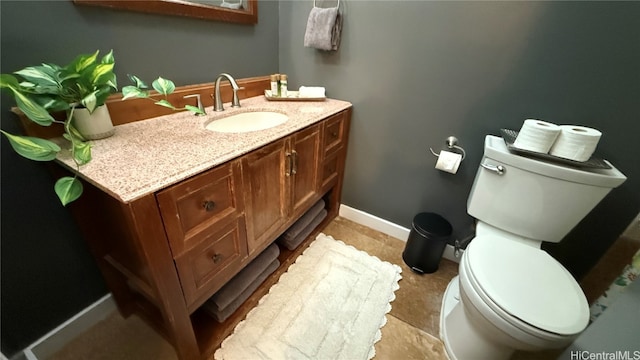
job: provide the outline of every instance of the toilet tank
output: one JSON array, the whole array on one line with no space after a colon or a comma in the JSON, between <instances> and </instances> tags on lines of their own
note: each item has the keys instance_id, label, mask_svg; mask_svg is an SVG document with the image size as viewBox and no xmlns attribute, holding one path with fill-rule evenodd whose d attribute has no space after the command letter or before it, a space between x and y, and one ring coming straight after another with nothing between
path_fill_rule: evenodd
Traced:
<instances>
[{"instance_id":1,"label":"toilet tank","mask_svg":"<svg viewBox=\"0 0 640 360\"><path fill-rule=\"evenodd\" d=\"M558 242L608 194L611 189L617 187L626 180L626 176L610 164L612 169L578 168L526 157L510 153L502 138L489 135L485 138L484 154L468 199L467 210L470 215L497 228L532 239L549 242ZM482 165L490 168L500 166L505 170L501 174Z\"/></svg>"}]
</instances>

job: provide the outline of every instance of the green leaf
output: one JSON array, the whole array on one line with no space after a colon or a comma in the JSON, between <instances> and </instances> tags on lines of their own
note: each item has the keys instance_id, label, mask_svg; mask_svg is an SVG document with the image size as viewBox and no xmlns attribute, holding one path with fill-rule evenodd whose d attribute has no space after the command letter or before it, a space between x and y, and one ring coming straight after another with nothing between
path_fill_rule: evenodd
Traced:
<instances>
[{"instance_id":1,"label":"green leaf","mask_svg":"<svg viewBox=\"0 0 640 360\"><path fill-rule=\"evenodd\" d=\"M97 104L97 100L96 95L97 91L96 91L87 95L81 100L81 104L85 107L86 107L90 114L93 113L94 109L95 109Z\"/></svg>"},{"instance_id":2,"label":"green leaf","mask_svg":"<svg viewBox=\"0 0 640 360\"><path fill-rule=\"evenodd\" d=\"M146 91L141 90L140 88L133 86L126 86L122 88L123 100L136 97L139 98L148 98L150 94Z\"/></svg>"},{"instance_id":3,"label":"green leaf","mask_svg":"<svg viewBox=\"0 0 640 360\"><path fill-rule=\"evenodd\" d=\"M54 189L62 204L66 206L66 205L80 197L83 191L83 187L81 182L77 178L67 177L62 177L55 182Z\"/></svg>"},{"instance_id":4,"label":"green leaf","mask_svg":"<svg viewBox=\"0 0 640 360\"><path fill-rule=\"evenodd\" d=\"M134 75L128 74L129 79L136 85L134 86L140 89L147 89L148 87L141 79Z\"/></svg>"},{"instance_id":5,"label":"green leaf","mask_svg":"<svg viewBox=\"0 0 640 360\"><path fill-rule=\"evenodd\" d=\"M37 161L49 161L55 159L57 154L60 150L60 147L56 144L48 140L42 139L35 137L13 135L1 130L0 132L6 136L14 150L20 155L26 158Z\"/></svg>"},{"instance_id":6,"label":"green leaf","mask_svg":"<svg viewBox=\"0 0 640 360\"><path fill-rule=\"evenodd\" d=\"M15 89L19 88L19 83L17 79L13 76L9 74L0 74L0 88L11 88Z\"/></svg>"},{"instance_id":7,"label":"green leaf","mask_svg":"<svg viewBox=\"0 0 640 360\"><path fill-rule=\"evenodd\" d=\"M117 77L115 73L111 73L109 77L105 79L104 84L112 88L117 91Z\"/></svg>"},{"instance_id":8,"label":"green leaf","mask_svg":"<svg viewBox=\"0 0 640 360\"><path fill-rule=\"evenodd\" d=\"M96 103L98 106L105 103L108 97L110 96L111 92L111 87L107 86L102 86L97 89L95 93L96 99Z\"/></svg>"},{"instance_id":9,"label":"green leaf","mask_svg":"<svg viewBox=\"0 0 640 360\"><path fill-rule=\"evenodd\" d=\"M60 71L58 75L60 83L62 83L65 81L78 78L81 76L80 74L75 72L75 69L65 69Z\"/></svg>"},{"instance_id":10,"label":"green leaf","mask_svg":"<svg viewBox=\"0 0 640 360\"><path fill-rule=\"evenodd\" d=\"M44 107L18 91L18 90L11 88L13 92L16 103L19 109L23 111L24 113L29 119L42 126L48 126L53 123L54 119Z\"/></svg>"},{"instance_id":11,"label":"green leaf","mask_svg":"<svg viewBox=\"0 0 640 360\"><path fill-rule=\"evenodd\" d=\"M63 134L63 137L71 142L73 149L73 156L80 166L91 161L92 158L91 153L91 149L92 145L87 142L85 142L83 137L79 133L76 128L69 124L69 132Z\"/></svg>"},{"instance_id":12,"label":"green leaf","mask_svg":"<svg viewBox=\"0 0 640 360\"><path fill-rule=\"evenodd\" d=\"M91 75L91 80L93 84L104 83L100 81L104 77L105 81L112 80L110 75L112 72L114 66L113 62L109 64L99 64L93 68Z\"/></svg>"},{"instance_id":13,"label":"green leaf","mask_svg":"<svg viewBox=\"0 0 640 360\"><path fill-rule=\"evenodd\" d=\"M167 95L172 93L175 89L175 84L170 80L165 79L161 77L157 77L159 78L154 81L153 81L152 85L155 90L164 95Z\"/></svg>"},{"instance_id":14,"label":"green leaf","mask_svg":"<svg viewBox=\"0 0 640 360\"><path fill-rule=\"evenodd\" d=\"M17 105L28 118L40 125L45 126L49 126L54 120L45 107L30 97L22 93L16 78L11 75L3 74L0 77L0 88L7 89L12 92ZM38 97L41 95L34 95L34 97Z\"/></svg>"},{"instance_id":15,"label":"green leaf","mask_svg":"<svg viewBox=\"0 0 640 360\"><path fill-rule=\"evenodd\" d=\"M42 65L44 66L38 66L28 67L13 73L21 76L21 77L30 82L39 86L52 87L56 87L59 85L57 79L51 69L52 68Z\"/></svg>"},{"instance_id":16,"label":"green leaf","mask_svg":"<svg viewBox=\"0 0 640 360\"><path fill-rule=\"evenodd\" d=\"M185 105L185 108L190 111L195 112L193 113L198 114L205 115L205 112L197 107L190 105Z\"/></svg>"},{"instance_id":17,"label":"green leaf","mask_svg":"<svg viewBox=\"0 0 640 360\"><path fill-rule=\"evenodd\" d=\"M73 124L71 121L68 125L68 135L67 133L63 134L64 137L71 141L71 139L66 137L69 136L79 140L80 141L87 141L84 137L77 129Z\"/></svg>"},{"instance_id":18,"label":"green leaf","mask_svg":"<svg viewBox=\"0 0 640 360\"><path fill-rule=\"evenodd\" d=\"M175 106L174 106L168 101L163 99L154 103L157 105L158 105L166 107L171 109L176 110Z\"/></svg>"},{"instance_id":19,"label":"green leaf","mask_svg":"<svg viewBox=\"0 0 640 360\"><path fill-rule=\"evenodd\" d=\"M43 95L34 100L44 107L49 113L52 113L69 109L69 104L66 102L58 98L55 98Z\"/></svg>"},{"instance_id":20,"label":"green leaf","mask_svg":"<svg viewBox=\"0 0 640 360\"><path fill-rule=\"evenodd\" d=\"M68 67L70 69L74 69L78 73L95 63L99 53L98 49L95 53L91 54L83 54L78 56Z\"/></svg>"},{"instance_id":21,"label":"green leaf","mask_svg":"<svg viewBox=\"0 0 640 360\"><path fill-rule=\"evenodd\" d=\"M101 60L101 63L106 64L111 64L115 63L115 60L113 54L113 50L110 50L110 52L104 56Z\"/></svg>"},{"instance_id":22,"label":"green leaf","mask_svg":"<svg viewBox=\"0 0 640 360\"><path fill-rule=\"evenodd\" d=\"M80 165L86 164L92 160L91 149L92 145L86 142L80 141L73 142L74 148L74 156Z\"/></svg>"}]
</instances>

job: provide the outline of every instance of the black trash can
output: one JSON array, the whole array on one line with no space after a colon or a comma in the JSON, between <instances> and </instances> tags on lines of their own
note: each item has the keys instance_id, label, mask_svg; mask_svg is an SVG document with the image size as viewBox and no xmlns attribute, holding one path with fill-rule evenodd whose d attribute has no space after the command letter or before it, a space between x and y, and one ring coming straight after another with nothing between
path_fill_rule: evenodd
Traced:
<instances>
[{"instance_id":1,"label":"black trash can","mask_svg":"<svg viewBox=\"0 0 640 360\"><path fill-rule=\"evenodd\" d=\"M450 223L440 215L433 213L424 212L416 215L413 220L409 237L402 255L404 261L414 272L421 273L433 273L437 270L445 248L452 233L452 227Z\"/></svg>"}]
</instances>

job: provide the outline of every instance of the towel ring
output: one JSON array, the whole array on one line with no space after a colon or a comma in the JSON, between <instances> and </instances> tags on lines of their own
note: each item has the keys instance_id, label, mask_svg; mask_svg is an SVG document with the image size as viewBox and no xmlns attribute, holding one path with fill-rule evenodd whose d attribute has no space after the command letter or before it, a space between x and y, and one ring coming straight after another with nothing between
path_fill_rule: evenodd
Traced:
<instances>
[{"instance_id":1,"label":"towel ring","mask_svg":"<svg viewBox=\"0 0 640 360\"><path fill-rule=\"evenodd\" d=\"M458 150L461 154L462 156L461 161L462 159L463 161L466 156L466 152L461 146L457 145L458 140L457 138L453 136L449 136L446 140L445 142L448 148L450 149L454 149ZM439 157L440 154L434 152L434 150L430 147L429 149L434 156Z\"/></svg>"},{"instance_id":2,"label":"towel ring","mask_svg":"<svg viewBox=\"0 0 640 360\"><path fill-rule=\"evenodd\" d=\"M337 3L336 8L339 8L340 2L340 0L337 0ZM313 1L313 6L316 7L317 7L316 4L316 0Z\"/></svg>"}]
</instances>

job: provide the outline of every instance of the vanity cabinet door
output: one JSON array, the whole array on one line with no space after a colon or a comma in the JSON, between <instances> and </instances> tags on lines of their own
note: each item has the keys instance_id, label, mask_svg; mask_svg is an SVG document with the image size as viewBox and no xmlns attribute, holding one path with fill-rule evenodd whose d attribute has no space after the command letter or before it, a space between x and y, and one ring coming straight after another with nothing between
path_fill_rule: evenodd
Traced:
<instances>
[{"instance_id":1,"label":"vanity cabinet door","mask_svg":"<svg viewBox=\"0 0 640 360\"><path fill-rule=\"evenodd\" d=\"M291 140L292 172L291 176L292 188L292 211L295 216L311 207L319 197L319 180L320 134L320 125L315 125L294 135Z\"/></svg>"},{"instance_id":2,"label":"vanity cabinet door","mask_svg":"<svg viewBox=\"0 0 640 360\"><path fill-rule=\"evenodd\" d=\"M289 215L289 196L287 191L290 180L289 155L287 151L288 137L250 153L242 158L243 176L245 187L244 197L247 208L248 250L250 254L265 247L268 242L272 241L278 231L287 220Z\"/></svg>"}]
</instances>

